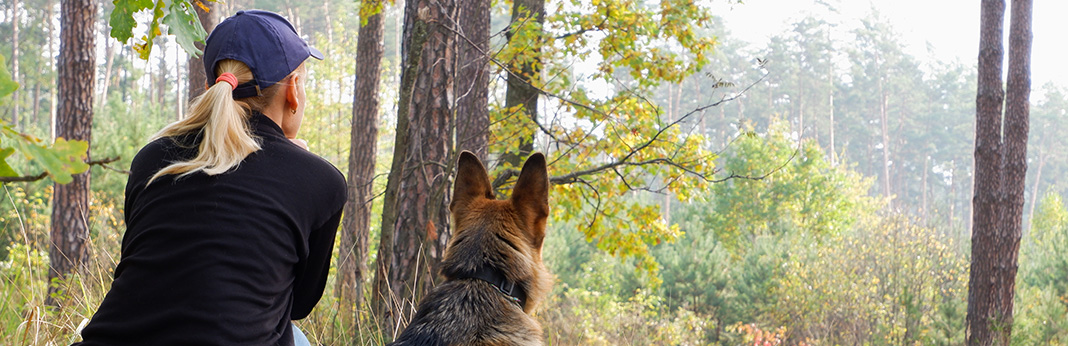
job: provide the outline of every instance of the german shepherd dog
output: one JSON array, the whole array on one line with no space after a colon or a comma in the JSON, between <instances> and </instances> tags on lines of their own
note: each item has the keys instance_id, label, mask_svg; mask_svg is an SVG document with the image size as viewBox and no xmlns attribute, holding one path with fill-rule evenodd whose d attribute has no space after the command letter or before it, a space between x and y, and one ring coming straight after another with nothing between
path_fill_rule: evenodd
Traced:
<instances>
[{"instance_id":1,"label":"german shepherd dog","mask_svg":"<svg viewBox=\"0 0 1068 346\"><path fill-rule=\"evenodd\" d=\"M553 279L542 262L541 251L549 209L548 200L548 178L545 157L537 152L525 162L509 200L495 200L490 181L485 168L475 155L465 151L459 157L452 201L450 207L455 228L444 255L441 272L444 281L423 298L412 321L391 345L542 345L543 336L540 324L530 315L548 294Z\"/></svg>"}]
</instances>

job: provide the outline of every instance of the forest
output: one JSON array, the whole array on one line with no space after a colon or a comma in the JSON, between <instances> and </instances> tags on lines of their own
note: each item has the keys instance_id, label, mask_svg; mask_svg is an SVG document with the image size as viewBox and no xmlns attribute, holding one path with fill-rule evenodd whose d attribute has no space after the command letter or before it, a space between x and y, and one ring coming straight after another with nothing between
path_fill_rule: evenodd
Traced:
<instances>
[{"instance_id":1,"label":"forest","mask_svg":"<svg viewBox=\"0 0 1068 346\"><path fill-rule=\"evenodd\" d=\"M124 195L131 159L161 127L183 117L204 83L203 65L196 55L212 25L242 9L265 9L283 14L327 59L310 63L302 135L310 150L334 164L348 178L349 194L324 295L309 318L295 322L316 345L379 345L391 342L410 319L414 305L434 284L449 232L448 197L458 154L465 149L483 157L498 195L506 196L525 157L541 151L549 161L551 211L542 256L554 278L552 294L535 315L551 345L1067 345L1068 333L1068 138L1068 91L1066 83L1030 84L1020 100L1013 68L1019 47L1006 48L1007 84L998 61L994 86L1006 101L997 103L997 127L984 130L984 61L931 61L908 54L895 26L875 9L846 23L808 14L762 44L742 41L707 3L680 0L508 1L403 0L399 1L181 0L0 0L0 226L0 345L66 345L76 341L110 286L125 230ZM969 291L984 255L1012 274L996 277L1009 294L983 327L973 326ZM1016 243L994 243L998 254L979 254L987 209L976 208L987 192L1013 199ZM1023 166L985 161L977 137L992 133ZM1004 42L998 25L996 47L1017 44L1018 15L1030 19L1030 1L1013 0ZM982 186L988 167L997 172L1003 193ZM840 1L817 1L829 14ZM1014 130L1022 106L1023 138ZM983 0L984 17L997 2ZM830 34L839 27L851 27L847 35ZM409 174L417 164L425 174Z\"/></svg>"}]
</instances>

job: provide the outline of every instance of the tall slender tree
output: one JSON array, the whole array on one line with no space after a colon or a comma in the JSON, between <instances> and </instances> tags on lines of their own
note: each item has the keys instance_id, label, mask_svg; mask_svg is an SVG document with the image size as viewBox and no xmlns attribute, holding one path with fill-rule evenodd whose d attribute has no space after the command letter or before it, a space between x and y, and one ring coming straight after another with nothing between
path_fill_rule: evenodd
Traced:
<instances>
[{"instance_id":1,"label":"tall slender tree","mask_svg":"<svg viewBox=\"0 0 1068 346\"><path fill-rule=\"evenodd\" d=\"M1001 82L1003 53L1002 29L1005 6L1004 0L983 0L981 5L979 67L978 71L979 79L976 102L975 177L974 220L967 317L967 338L969 346L1009 345L1012 331L1015 288L1022 223L1026 169L1026 151L1029 122L1031 28L1032 0L1012 0L1009 40L1009 63L1007 88L1003 91Z\"/></svg>"},{"instance_id":2,"label":"tall slender tree","mask_svg":"<svg viewBox=\"0 0 1068 346\"><path fill-rule=\"evenodd\" d=\"M463 1L460 6L457 18L460 30L456 44L458 53L456 73L456 99L457 149L474 152L481 160L485 161L488 148L489 127L488 94L489 71L488 60L490 21L490 10L486 1Z\"/></svg>"},{"instance_id":3,"label":"tall slender tree","mask_svg":"<svg viewBox=\"0 0 1068 346\"><path fill-rule=\"evenodd\" d=\"M392 164L384 197L381 230L382 247L392 247L392 253L379 252L378 260L390 262L380 264L376 273L374 298L385 308L379 319L388 335L394 326L404 327L397 321L407 321L411 308L433 285L437 271L437 265L449 235L448 204L453 129L452 108L455 59L454 47L456 37L450 27L454 23L456 1L413 0L406 2L402 52L402 70L395 143Z\"/></svg>"},{"instance_id":4,"label":"tall slender tree","mask_svg":"<svg viewBox=\"0 0 1068 346\"><path fill-rule=\"evenodd\" d=\"M19 41L20 27L19 13L20 11L20 1L14 0L11 3L12 17L12 53L11 58L12 68L11 72L12 78L15 82L21 82L19 61L20 57ZM14 125L21 127L19 112L21 112L19 105L19 92L16 88L12 98L14 101L12 105L12 121Z\"/></svg>"},{"instance_id":5,"label":"tall slender tree","mask_svg":"<svg viewBox=\"0 0 1068 346\"><path fill-rule=\"evenodd\" d=\"M58 103L56 136L70 140L91 141L93 86L95 67L95 22L98 5L94 0L64 0L61 4L61 37L58 64ZM74 176L73 183L54 185L53 210L51 218L51 244L49 254L51 263L49 273L50 280L81 271L87 256L90 170ZM57 287L50 286L49 303L53 305L58 303L54 298Z\"/></svg>"},{"instance_id":6,"label":"tall slender tree","mask_svg":"<svg viewBox=\"0 0 1068 346\"><path fill-rule=\"evenodd\" d=\"M351 125L351 136L348 167L348 200L345 207L338 264L337 295L341 298L343 315L347 318L353 316L350 307L359 307L362 303L363 283L367 275L368 241L370 225L372 190L376 161L378 126L380 66L383 54L383 34L382 1L362 1L361 6L361 17L365 19L359 28L356 57L356 76Z\"/></svg>"},{"instance_id":7,"label":"tall slender tree","mask_svg":"<svg viewBox=\"0 0 1068 346\"><path fill-rule=\"evenodd\" d=\"M516 59L508 62L507 85L505 100L505 109L510 110L519 110L519 115L525 119L536 120L538 116L538 99L540 92L536 86L541 72L540 54L541 44L535 44L527 47L525 52L516 55ZM535 32L540 32L545 21L545 0L514 0L511 15L511 24L506 36L510 42L520 31ZM516 145L517 151L502 153L503 160L513 167L520 167L523 159L533 151L534 133L523 133L518 136Z\"/></svg>"}]
</instances>

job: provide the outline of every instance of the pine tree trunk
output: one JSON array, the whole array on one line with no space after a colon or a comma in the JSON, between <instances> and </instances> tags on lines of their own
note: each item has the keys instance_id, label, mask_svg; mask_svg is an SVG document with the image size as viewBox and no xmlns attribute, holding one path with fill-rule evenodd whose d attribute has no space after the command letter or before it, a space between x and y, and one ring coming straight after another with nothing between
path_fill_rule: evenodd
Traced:
<instances>
[{"instance_id":1,"label":"pine tree trunk","mask_svg":"<svg viewBox=\"0 0 1068 346\"><path fill-rule=\"evenodd\" d=\"M831 167L836 167L838 155L835 146L835 118L834 114L835 110L834 103L834 82L835 78L833 74L833 64L828 64L828 71L827 75L828 83L829 121L829 154ZM830 31L828 31L828 41L830 41Z\"/></svg>"},{"instance_id":2,"label":"pine tree trunk","mask_svg":"<svg viewBox=\"0 0 1068 346\"><path fill-rule=\"evenodd\" d=\"M890 162L890 142L888 130L888 93L885 89L883 80L886 76L879 76L878 86L880 97L880 110L879 108L881 131L882 149L883 183L884 197L887 201L887 208L892 211L893 207L891 189Z\"/></svg>"},{"instance_id":3,"label":"pine tree trunk","mask_svg":"<svg viewBox=\"0 0 1068 346\"><path fill-rule=\"evenodd\" d=\"M200 56L192 55L188 61L188 76L187 99L192 100L204 92L207 85L203 61ZM201 3L208 8L208 12L197 6L193 6L203 27L206 32L210 33L217 24L219 20L218 9L219 7L216 2L209 1L205 1ZM205 47L203 42L195 42L195 46L202 51Z\"/></svg>"},{"instance_id":4,"label":"pine tree trunk","mask_svg":"<svg viewBox=\"0 0 1068 346\"><path fill-rule=\"evenodd\" d=\"M93 0L63 0L61 7L61 40L58 64L58 95L59 101L57 119L56 136L70 140L91 141L91 135L94 70L95 66L94 24L98 4ZM88 171L74 176L73 182L66 184L56 184L54 188L51 224L51 244L49 253L51 264L49 272L50 280L81 271L88 256L88 217L90 175ZM50 285L48 300L49 305L58 305L58 300L54 298L57 288Z\"/></svg>"},{"instance_id":5,"label":"pine tree trunk","mask_svg":"<svg viewBox=\"0 0 1068 346\"><path fill-rule=\"evenodd\" d=\"M1031 201L1029 205L1028 218L1028 225L1027 229L1029 232L1032 230L1034 213L1035 209L1040 193L1040 187L1042 179L1042 174L1045 163L1048 156L1047 150L1048 139L1051 137L1047 135L1048 136L1044 136L1042 144L1039 147L1039 152L1037 156L1038 164L1035 178L1033 182L1032 189Z\"/></svg>"},{"instance_id":6,"label":"pine tree trunk","mask_svg":"<svg viewBox=\"0 0 1068 346\"><path fill-rule=\"evenodd\" d=\"M166 38L163 38L157 48L160 52L156 83L156 93L155 95L156 105L162 108L159 110L165 112L166 92L168 88L167 81L167 74L168 70L167 63L167 43ZM178 114L175 114L173 119L178 120Z\"/></svg>"},{"instance_id":7,"label":"pine tree trunk","mask_svg":"<svg viewBox=\"0 0 1068 346\"><path fill-rule=\"evenodd\" d=\"M1007 95L1002 89L1001 78L1003 54L1002 31L1005 3L1001 0L984 0L982 4L980 32L979 77L977 100L976 167L974 209L974 229L972 241L972 261L970 271L967 322L967 339L969 345L1009 345L1011 339L1015 282L1018 265L1018 254L1021 232L1026 170L1026 151L1029 117L1031 30L1031 0L1013 0L1011 17ZM1004 128L1001 121L1003 100L1005 109Z\"/></svg>"},{"instance_id":8,"label":"pine tree trunk","mask_svg":"<svg viewBox=\"0 0 1068 346\"><path fill-rule=\"evenodd\" d=\"M49 59L47 66L50 68L58 68L54 65L54 53L53 49L54 45L55 29L53 22L54 14L54 4L52 0L46 0L46 18L48 31L46 53ZM57 109L58 87L53 87L49 89L49 131L50 139L54 140L56 136Z\"/></svg>"},{"instance_id":9,"label":"pine tree trunk","mask_svg":"<svg viewBox=\"0 0 1068 346\"><path fill-rule=\"evenodd\" d=\"M19 31L20 27L19 18L19 1L15 0L11 2L12 14L12 52L11 61L12 65L11 76L14 81L21 83L20 78L19 57L20 59L19 40ZM17 88L12 95L12 125L17 126L18 129L22 130L22 125L20 121L20 102L19 91Z\"/></svg>"},{"instance_id":10,"label":"pine tree trunk","mask_svg":"<svg viewBox=\"0 0 1068 346\"><path fill-rule=\"evenodd\" d=\"M174 45L175 61L174 65L175 79L173 82L175 90L175 98L174 107L177 119L183 119L184 117L183 107L185 103L186 98L183 98L182 81L182 59L177 59L183 55L180 47L178 44ZM184 70L188 70L187 66Z\"/></svg>"},{"instance_id":11,"label":"pine tree trunk","mask_svg":"<svg viewBox=\"0 0 1068 346\"><path fill-rule=\"evenodd\" d=\"M521 105L522 116L537 122L538 114L538 101L539 91L531 84L539 79L540 67L533 62L520 62L509 64L510 72L507 76L507 86L505 102L506 109L513 109ZM535 26L537 30L541 30L545 15L545 0L514 0L511 17L512 28L506 35L510 42L518 25ZM523 133L518 137L517 151L503 153L502 158L513 167L520 167L523 159L533 151L534 133ZM540 55L540 49L536 44L528 48L535 50L534 55Z\"/></svg>"},{"instance_id":12,"label":"pine tree trunk","mask_svg":"<svg viewBox=\"0 0 1068 346\"><path fill-rule=\"evenodd\" d=\"M921 183L922 187L921 192L921 205L920 209L921 219L921 225L928 228L928 173L930 169L930 156L925 155L924 160L923 172L921 178Z\"/></svg>"},{"instance_id":13,"label":"pine tree trunk","mask_svg":"<svg viewBox=\"0 0 1068 346\"><path fill-rule=\"evenodd\" d=\"M1001 180L1001 140L1000 135L1002 106L1004 98L1001 77L1003 51L1001 38L1004 4L1003 0L983 0L981 12L981 31L976 108L977 114L975 145L975 182L973 206L972 258L969 281L969 293L967 319L968 345L992 345L995 337L993 329L1005 327L992 325L1003 322L995 315L999 309L995 306L998 300L994 295L996 282L996 253L994 236L999 219L998 196Z\"/></svg>"},{"instance_id":14,"label":"pine tree trunk","mask_svg":"<svg viewBox=\"0 0 1068 346\"><path fill-rule=\"evenodd\" d=\"M32 115L31 122L36 125L39 121L40 101L39 103L40 98L41 84L39 83L34 86L32 106Z\"/></svg>"},{"instance_id":15,"label":"pine tree trunk","mask_svg":"<svg viewBox=\"0 0 1068 346\"><path fill-rule=\"evenodd\" d=\"M407 321L413 305L433 286L441 253L448 238L448 193L453 127L451 104L455 61L454 46L455 35L446 27L455 16L455 2L449 0L441 1L422 0L406 2L405 15L402 73L394 156L385 194L382 218L382 244L392 244L392 254L379 253L379 260L389 260L387 271L389 291L377 290L375 299L382 299L385 304L384 313L378 320L388 325L382 330L388 334L393 326L405 327L396 321ZM383 277L376 277L376 288L385 288Z\"/></svg>"},{"instance_id":16,"label":"pine tree trunk","mask_svg":"<svg viewBox=\"0 0 1068 346\"><path fill-rule=\"evenodd\" d=\"M380 67L383 54L383 31L382 12L367 17L365 24L359 28L357 47L355 92L353 101L351 134L348 169L348 200L345 207L338 264L337 294L342 304L342 316L347 319L353 318L353 307L358 308L362 305L363 283L367 275L368 239L370 225L372 190L376 161L378 125ZM362 6L373 6L369 3Z\"/></svg>"},{"instance_id":17,"label":"pine tree trunk","mask_svg":"<svg viewBox=\"0 0 1068 346\"><path fill-rule=\"evenodd\" d=\"M488 95L489 69L488 62L490 19L489 2L485 1L462 1L457 18L462 36L457 38L457 52L458 52L456 73L456 120L458 149L471 151L484 162L488 151L489 130Z\"/></svg>"},{"instance_id":18,"label":"pine tree trunk","mask_svg":"<svg viewBox=\"0 0 1068 346\"><path fill-rule=\"evenodd\" d=\"M1009 53L1004 124L1002 191L1005 201L999 205L1006 210L1002 213L996 237L997 261L997 286L996 291L1000 313L1004 318L1006 328L999 331L998 340L1000 345L1009 345L1012 333L1015 287L1018 265L1019 246L1022 234L1022 219L1025 197L1027 162L1027 147L1029 128L1031 42L1032 38L1031 28L1032 0L1013 0L1011 6L1009 41Z\"/></svg>"},{"instance_id":19,"label":"pine tree trunk","mask_svg":"<svg viewBox=\"0 0 1068 346\"><path fill-rule=\"evenodd\" d=\"M113 41L109 38L105 38L105 45L106 56L105 61L105 70L102 82L100 100L97 107L102 108L107 103L108 93L110 85L111 77L115 54L118 49L118 44L113 44ZM104 37L109 37L105 35Z\"/></svg>"}]
</instances>

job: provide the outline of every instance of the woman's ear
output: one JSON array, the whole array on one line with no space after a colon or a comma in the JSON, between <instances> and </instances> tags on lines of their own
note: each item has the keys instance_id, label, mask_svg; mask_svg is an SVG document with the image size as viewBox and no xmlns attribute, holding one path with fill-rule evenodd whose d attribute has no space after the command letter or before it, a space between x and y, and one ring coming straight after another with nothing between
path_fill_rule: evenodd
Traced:
<instances>
[{"instance_id":1,"label":"woman's ear","mask_svg":"<svg viewBox=\"0 0 1068 346\"><path fill-rule=\"evenodd\" d=\"M293 112L297 110L299 106L299 92L298 87L300 82L302 82L299 75L295 74L290 77L288 82L285 83L285 87L286 107Z\"/></svg>"}]
</instances>

